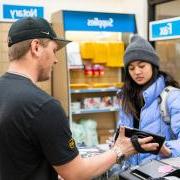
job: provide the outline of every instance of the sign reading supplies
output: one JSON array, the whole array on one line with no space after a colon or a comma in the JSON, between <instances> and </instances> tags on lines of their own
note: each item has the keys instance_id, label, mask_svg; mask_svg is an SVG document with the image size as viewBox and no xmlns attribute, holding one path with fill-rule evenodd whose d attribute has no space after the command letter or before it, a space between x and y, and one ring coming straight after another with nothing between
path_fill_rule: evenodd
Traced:
<instances>
[{"instance_id":1,"label":"sign reading supplies","mask_svg":"<svg viewBox=\"0 0 180 180\"><path fill-rule=\"evenodd\" d=\"M6 20L15 20L20 19L26 17L44 17L44 9L43 7L29 6L13 5L3 4L3 19Z\"/></svg>"},{"instance_id":2,"label":"sign reading supplies","mask_svg":"<svg viewBox=\"0 0 180 180\"><path fill-rule=\"evenodd\" d=\"M167 19L156 21L150 22L149 27L150 31L149 38L150 36L150 41L160 40L173 39L180 38L180 17L178 17L174 18Z\"/></svg>"},{"instance_id":3,"label":"sign reading supplies","mask_svg":"<svg viewBox=\"0 0 180 180\"><path fill-rule=\"evenodd\" d=\"M64 23L64 27L66 31L101 31L120 32L127 32L136 33L136 24L135 15L133 14L122 14L108 13L90 12L70 11L63 11Z\"/></svg>"}]
</instances>

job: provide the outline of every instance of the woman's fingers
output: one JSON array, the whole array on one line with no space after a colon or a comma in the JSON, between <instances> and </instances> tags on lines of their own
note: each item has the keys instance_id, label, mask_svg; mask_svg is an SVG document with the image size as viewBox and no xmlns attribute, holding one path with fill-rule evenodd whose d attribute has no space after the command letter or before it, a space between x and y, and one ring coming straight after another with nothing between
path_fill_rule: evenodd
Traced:
<instances>
[{"instance_id":1,"label":"woman's fingers","mask_svg":"<svg viewBox=\"0 0 180 180\"><path fill-rule=\"evenodd\" d=\"M139 144L144 144L152 141L153 139L153 137L152 136L148 136L150 137L140 138L138 140Z\"/></svg>"},{"instance_id":2,"label":"woman's fingers","mask_svg":"<svg viewBox=\"0 0 180 180\"><path fill-rule=\"evenodd\" d=\"M150 143L146 144L142 144L141 146L144 150L149 151L158 150L156 149L160 146L159 145L158 143Z\"/></svg>"},{"instance_id":3,"label":"woman's fingers","mask_svg":"<svg viewBox=\"0 0 180 180\"><path fill-rule=\"evenodd\" d=\"M159 146L159 144L157 143L152 142L153 138L154 137L148 136L150 137L143 138L139 138L138 141L142 148L147 151L151 151L156 150Z\"/></svg>"}]
</instances>

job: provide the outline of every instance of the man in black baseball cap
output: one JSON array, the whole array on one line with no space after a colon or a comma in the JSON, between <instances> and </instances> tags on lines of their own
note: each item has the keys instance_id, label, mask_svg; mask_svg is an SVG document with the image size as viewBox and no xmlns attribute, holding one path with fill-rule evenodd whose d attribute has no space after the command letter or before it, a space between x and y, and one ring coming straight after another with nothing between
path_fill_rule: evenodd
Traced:
<instances>
[{"instance_id":1,"label":"man in black baseball cap","mask_svg":"<svg viewBox=\"0 0 180 180\"><path fill-rule=\"evenodd\" d=\"M23 18L13 23L9 31L8 38L8 45L9 47L16 43L26 40L30 39L41 38L47 38L53 40L54 40L58 43L59 49L63 48L66 44L70 42L70 41L64 39L57 36L52 27L45 19L37 17L36 18L30 17L26 17L28 18Z\"/></svg>"},{"instance_id":2,"label":"man in black baseball cap","mask_svg":"<svg viewBox=\"0 0 180 180\"><path fill-rule=\"evenodd\" d=\"M68 180L75 180L90 179L101 174L113 165L118 159L118 162L124 158L136 152L129 138L125 137L125 129L121 127L121 132L112 149L96 157L86 158L81 158L70 130L68 121L65 113L59 102L48 94L36 86L35 82L49 80L52 68L58 61L56 54L58 50L66 45L69 41L58 38L54 31L48 22L41 18L24 18L13 23L9 31L8 38L8 54L10 63L8 70L0 79L0 168L0 180L58 180L58 174ZM140 139L139 142L145 150L152 150L156 148L157 144L149 143L152 139L150 136L149 138Z\"/></svg>"}]
</instances>

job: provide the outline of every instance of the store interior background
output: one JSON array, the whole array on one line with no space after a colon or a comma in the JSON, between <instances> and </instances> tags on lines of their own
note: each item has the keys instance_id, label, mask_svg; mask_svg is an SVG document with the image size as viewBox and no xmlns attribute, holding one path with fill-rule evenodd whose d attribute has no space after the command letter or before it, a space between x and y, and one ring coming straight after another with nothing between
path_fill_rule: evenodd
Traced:
<instances>
[{"instance_id":1,"label":"store interior background","mask_svg":"<svg viewBox=\"0 0 180 180\"><path fill-rule=\"evenodd\" d=\"M112 0L85 0L87 1L81 0L58 0L60 1L54 0L32 0L30 1L26 0L22 1L18 0L17 1L11 0L1 0L1 3L6 4L13 4L37 6L43 6L44 8L44 15L46 19L50 21L52 13L53 13L60 10L70 10L85 11L115 13L126 13L135 14L136 16L137 25L138 31L139 34L145 37L147 37L147 11L148 7L147 2L146 0Z\"/></svg>"},{"instance_id":2,"label":"store interior background","mask_svg":"<svg viewBox=\"0 0 180 180\"><path fill-rule=\"evenodd\" d=\"M136 24L137 32L143 37L147 38L147 29L148 25L147 20L147 2L143 0L138 0L134 1L130 0L117 0L113 2L108 0L95 0L91 1L89 0L85 1L79 0L65 0L57 1L53 0L49 1L40 0L24 1L22 2L17 0L15 4L13 0L6 0L4 1L0 1L4 4L13 4L20 5L39 6L44 7L44 17L50 22L52 22L51 18L53 13L62 10L72 10L79 11L98 12L110 13L125 14L134 14L136 19ZM105 143L107 138L111 135L112 130L116 128L116 122L118 118L118 111L111 111L103 113L94 113L87 115L86 114L74 115L72 118L72 114L70 110L71 102L71 98L68 94L68 87L66 77L64 82L59 85L58 83L62 82L62 78L56 74L53 78L55 82L49 81L38 84L39 87L43 89L50 94L53 94L57 99L61 101L63 106L70 121L70 125L72 125L72 120L75 120L78 124L78 119L85 118L85 119L89 118L94 119L97 123L97 129L99 141L101 143ZM55 68L58 72L62 66L64 61L61 59L65 57L63 51L61 51L58 56L59 56L59 62ZM2 62L4 69L7 67L7 62ZM88 95L86 96L97 96L97 93ZM56 90L56 86L61 87L61 93L57 87L57 92ZM3 52L5 56L7 50L3 44L5 51ZM54 89L50 89L53 85L51 84L55 84ZM111 91L108 95L112 95ZM60 70L65 71L65 68ZM117 73L117 76L120 75L120 73ZM51 91L56 91L56 94ZM62 91L65 93L63 95ZM6 36L4 33L4 37ZM105 73L107 74L107 70ZM92 142L92 140L90 144L94 142ZM62 73L65 74L66 72ZM114 94L115 96L115 91Z\"/></svg>"},{"instance_id":3,"label":"store interior background","mask_svg":"<svg viewBox=\"0 0 180 180\"><path fill-rule=\"evenodd\" d=\"M160 57L161 63L161 69L166 71L169 72L180 84L180 70L179 72L180 66L180 39L178 38L176 39L172 39L160 41L156 41L155 44L155 48L157 52ZM180 15L180 10L179 12L180 6L180 0L174 0L176 1L172 1L165 3L156 5L155 10L155 20L169 19L170 18L179 17Z\"/></svg>"},{"instance_id":4,"label":"store interior background","mask_svg":"<svg viewBox=\"0 0 180 180\"><path fill-rule=\"evenodd\" d=\"M25 0L23 2L18 0L16 2L13 0L1 0L2 4L22 5L39 6L44 7L44 16L50 23L52 18L52 14L58 11L63 10L85 11L92 12L116 13L123 14L134 14L136 19L136 26L138 34L142 36L146 39L148 39L149 26L148 17L148 1L144 0L114 0L116 1L108 0L59 0L61 1L53 0L33 0L29 1ZM161 65L163 69L169 72L180 82L180 60L180 42L179 38L174 40L156 41L154 45L161 59ZM108 136L111 129L115 128L115 122L117 119L118 113L106 113L102 114L100 113L98 114L90 114L98 123L98 132L102 143L104 143ZM179 17L180 15L179 8L180 10L180 0L175 0L167 3L159 4L155 6L155 15L154 20L159 20L168 18ZM62 96L62 92L59 91L55 97L61 100L63 105L65 104L64 109L69 109L71 101L68 95L68 89L64 88L63 91L66 91L67 96L66 100L66 96ZM1 59L0 62L2 66L2 72L4 72L8 65L7 60L7 46L6 49L4 44L0 50L1 56L0 54ZM54 94L51 91L52 83L53 82L49 81L44 83L39 84L39 86L46 90L50 94ZM72 113L67 110L66 113L71 122L73 118L77 120L80 116L86 119L86 115L72 116ZM60 61L57 66L57 70L61 66L64 61L61 61L61 55L59 55ZM68 38L69 36L71 40L75 40L75 37L73 37L69 34L65 34ZM6 41L6 35L1 35L4 42ZM61 80L60 75L57 79ZM60 52L61 54L65 52ZM63 101L67 101L65 103ZM66 69L63 70L66 71Z\"/></svg>"}]
</instances>

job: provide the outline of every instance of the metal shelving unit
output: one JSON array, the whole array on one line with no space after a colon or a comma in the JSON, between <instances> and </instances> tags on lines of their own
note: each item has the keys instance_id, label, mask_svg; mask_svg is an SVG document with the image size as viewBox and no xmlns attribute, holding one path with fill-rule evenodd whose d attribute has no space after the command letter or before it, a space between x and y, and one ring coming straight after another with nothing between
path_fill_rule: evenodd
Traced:
<instances>
[{"instance_id":1,"label":"metal shelving unit","mask_svg":"<svg viewBox=\"0 0 180 180\"><path fill-rule=\"evenodd\" d=\"M73 115L84 114L97 113L112 112L117 112L120 110L116 107L108 107L108 108L94 109L82 109L72 112Z\"/></svg>"},{"instance_id":2,"label":"metal shelving unit","mask_svg":"<svg viewBox=\"0 0 180 180\"><path fill-rule=\"evenodd\" d=\"M91 93L106 92L117 92L118 90L118 88L114 87L110 87L108 88L99 88L85 89L71 89L70 92L71 94L86 93Z\"/></svg>"}]
</instances>

